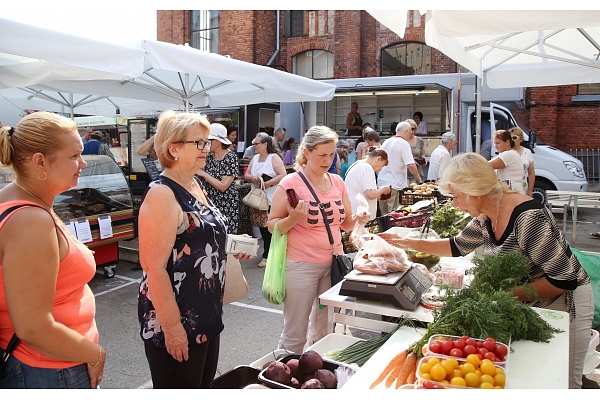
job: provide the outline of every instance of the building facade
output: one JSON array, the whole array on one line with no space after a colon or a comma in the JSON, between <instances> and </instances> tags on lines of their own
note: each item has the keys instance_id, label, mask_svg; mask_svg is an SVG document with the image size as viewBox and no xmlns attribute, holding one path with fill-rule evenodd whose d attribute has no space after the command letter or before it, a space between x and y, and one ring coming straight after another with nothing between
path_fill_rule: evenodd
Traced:
<instances>
[{"instance_id":1,"label":"building facade","mask_svg":"<svg viewBox=\"0 0 600 400\"><path fill-rule=\"evenodd\" d=\"M425 45L424 32L424 17L416 11L411 12L404 39L399 37L363 10L302 10L286 11L264 10L222 10L214 13L219 17L204 25L213 30L218 29L218 34L211 37L219 43L212 45L221 54L244 61L276 68L316 79L373 77L391 75L452 73L459 72L460 66L442 53ZM600 149L600 85L566 85L550 87L526 88L523 104L515 105L511 110L520 123L537 132L539 139L566 152L572 149ZM192 38L204 35L197 30L198 12L184 10L158 11L158 40L179 44L192 43Z\"/></svg>"}]
</instances>

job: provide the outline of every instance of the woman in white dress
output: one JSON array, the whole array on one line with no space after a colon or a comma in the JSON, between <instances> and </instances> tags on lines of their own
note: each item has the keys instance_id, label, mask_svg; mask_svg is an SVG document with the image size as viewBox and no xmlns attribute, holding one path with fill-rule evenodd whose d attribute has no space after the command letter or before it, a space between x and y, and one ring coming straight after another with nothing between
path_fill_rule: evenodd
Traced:
<instances>
[{"instance_id":1,"label":"woman in white dress","mask_svg":"<svg viewBox=\"0 0 600 400\"><path fill-rule=\"evenodd\" d=\"M529 196L533 196L533 190L535 182L535 172L533 156L531 150L525 147L521 146L521 143L524 139L523 131L519 127L514 127L509 130L511 137L515 144L514 150L518 152L523 163L524 173L524 187L525 193Z\"/></svg>"},{"instance_id":2,"label":"woman in white dress","mask_svg":"<svg viewBox=\"0 0 600 400\"><path fill-rule=\"evenodd\" d=\"M523 185L524 179L523 164L520 155L514 149L515 144L509 131L505 130L499 130L494 132L493 137L494 144L499 153L496 157L489 161L501 181L506 183L510 187L520 193L525 193Z\"/></svg>"}]
</instances>

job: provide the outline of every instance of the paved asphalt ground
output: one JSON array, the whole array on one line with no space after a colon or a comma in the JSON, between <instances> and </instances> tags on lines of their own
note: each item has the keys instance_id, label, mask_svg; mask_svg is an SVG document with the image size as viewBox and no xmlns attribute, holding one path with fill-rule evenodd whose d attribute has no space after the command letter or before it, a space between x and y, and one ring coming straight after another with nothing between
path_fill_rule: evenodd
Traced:
<instances>
[{"instance_id":1,"label":"paved asphalt ground","mask_svg":"<svg viewBox=\"0 0 600 400\"><path fill-rule=\"evenodd\" d=\"M97 322L100 332L101 344L106 347L108 358L102 388L107 389L116 389L151 388L152 384L139 333L139 327L137 321L137 291L141 272L137 264L120 260L116 269L116 277L109 279L105 278L100 269L90 285L96 297L97 309ZM261 290L264 270L256 267L259 259L242 262L242 268L250 287L250 293L246 300L224 306L224 319L225 329L221 337L221 351L217 377L240 365L247 365L270 353L276 348L283 324L282 307L270 304L262 296ZM600 239L595 239L590 236L591 232L600 231L600 209L579 209L576 240L572 242L572 246L584 251L600 252ZM596 369L593 373L584 377L583 388L600 389L600 369ZM350 330L350 334L367 338L370 332ZM571 241L571 219L568 215L566 238ZM600 185L595 185L588 190L600 192ZM557 213L555 217L562 225L562 213Z\"/></svg>"}]
</instances>

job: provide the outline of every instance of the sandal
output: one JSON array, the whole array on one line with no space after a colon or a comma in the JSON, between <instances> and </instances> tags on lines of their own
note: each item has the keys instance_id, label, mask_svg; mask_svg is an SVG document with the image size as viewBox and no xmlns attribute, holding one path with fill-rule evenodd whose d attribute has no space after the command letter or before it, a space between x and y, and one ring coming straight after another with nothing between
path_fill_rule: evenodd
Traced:
<instances>
[{"instance_id":1,"label":"sandal","mask_svg":"<svg viewBox=\"0 0 600 400\"><path fill-rule=\"evenodd\" d=\"M259 264L256 266L259 268L265 268L265 267L267 263L267 259L265 258L263 258Z\"/></svg>"},{"instance_id":2,"label":"sandal","mask_svg":"<svg viewBox=\"0 0 600 400\"><path fill-rule=\"evenodd\" d=\"M600 240L600 232L594 232L589 234L594 238L599 238Z\"/></svg>"}]
</instances>

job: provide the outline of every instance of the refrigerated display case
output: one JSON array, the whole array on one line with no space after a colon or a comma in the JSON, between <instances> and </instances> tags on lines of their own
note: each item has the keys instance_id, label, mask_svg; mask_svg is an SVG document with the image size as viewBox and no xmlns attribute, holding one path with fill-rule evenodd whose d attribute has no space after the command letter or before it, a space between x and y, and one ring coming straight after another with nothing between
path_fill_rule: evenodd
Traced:
<instances>
[{"instance_id":1,"label":"refrigerated display case","mask_svg":"<svg viewBox=\"0 0 600 400\"><path fill-rule=\"evenodd\" d=\"M89 224L91 240L84 243L93 250L97 268L103 268L105 277L114 277L116 265L119 259L118 241L132 239L137 236L137 228L133 206L132 194L125 176L115 161L108 156L102 155L84 155L87 166L82 169L80 178L77 186L56 196L53 206L54 213L69 227L78 224ZM14 173L10 167L0 168L0 188L10 183L14 178ZM99 218L105 221L110 220L110 228L104 231L105 238L101 238Z\"/></svg>"}]
</instances>

